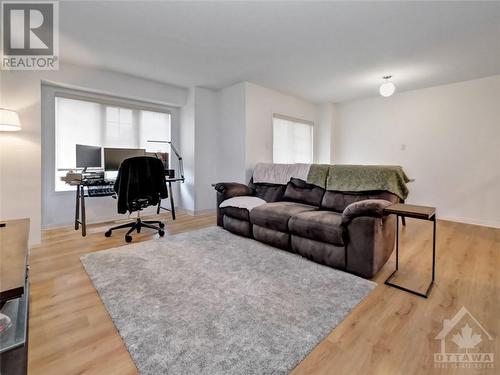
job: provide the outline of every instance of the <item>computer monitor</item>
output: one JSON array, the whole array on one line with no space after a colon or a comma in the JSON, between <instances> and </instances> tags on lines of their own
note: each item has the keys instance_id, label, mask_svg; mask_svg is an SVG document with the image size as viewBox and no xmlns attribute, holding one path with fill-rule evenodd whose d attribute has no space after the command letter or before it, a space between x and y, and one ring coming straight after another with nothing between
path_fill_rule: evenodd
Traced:
<instances>
[{"instance_id":1,"label":"computer monitor","mask_svg":"<svg viewBox=\"0 0 500 375\"><path fill-rule=\"evenodd\" d=\"M105 171L117 171L124 160L132 157L141 156L145 156L145 149L138 149L116 148L104 148L104 167Z\"/></svg>"},{"instance_id":2,"label":"computer monitor","mask_svg":"<svg viewBox=\"0 0 500 375\"><path fill-rule=\"evenodd\" d=\"M102 147L77 144L76 145L76 168L102 168L101 148Z\"/></svg>"}]
</instances>

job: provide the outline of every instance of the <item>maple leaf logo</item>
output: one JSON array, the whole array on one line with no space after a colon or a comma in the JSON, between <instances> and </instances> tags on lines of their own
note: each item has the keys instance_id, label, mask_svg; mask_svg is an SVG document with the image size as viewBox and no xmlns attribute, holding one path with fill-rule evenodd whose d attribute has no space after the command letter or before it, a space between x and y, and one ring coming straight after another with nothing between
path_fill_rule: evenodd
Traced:
<instances>
[{"instance_id":1,"label":"maple leaf logo","mask_svg":"<svg viewBox=\"0 0 500 375\"><path fill-rule=\"evenodd\" d=\"M480 334L472 334L472 328L467 324L461 329L461 333L454 334L451 341L458 345L461 349L465 349L468 354L468 350L473 348L477 345L482 341Z\"/></svg>"}]
</instances>

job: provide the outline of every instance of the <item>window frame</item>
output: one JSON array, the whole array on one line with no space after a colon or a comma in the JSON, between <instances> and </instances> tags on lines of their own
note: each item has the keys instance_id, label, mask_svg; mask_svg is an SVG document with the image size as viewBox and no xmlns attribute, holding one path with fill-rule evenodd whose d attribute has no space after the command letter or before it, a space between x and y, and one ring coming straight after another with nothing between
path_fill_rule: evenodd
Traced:
<instances>
[{"instance_id":1,"label":"window frame","mask_svg":"<svg viewBox=\"0 0 500 375\"><path fill-rule=\"evenodd\" d=\"M56 83L49 81L41 80L42 102L42 146L42 196L57 196L74 194L75 189L67 190L56 190L56 186L55 181L57 172L56 155L56 97L93 102L104 106L108 105L132 109L164 113L170 115L170 137L173 142L180 136L178 135L179 108L158 102L152 101L147 101L94 91L89 91L71 86Z\"/></svg>"}]
</instances>

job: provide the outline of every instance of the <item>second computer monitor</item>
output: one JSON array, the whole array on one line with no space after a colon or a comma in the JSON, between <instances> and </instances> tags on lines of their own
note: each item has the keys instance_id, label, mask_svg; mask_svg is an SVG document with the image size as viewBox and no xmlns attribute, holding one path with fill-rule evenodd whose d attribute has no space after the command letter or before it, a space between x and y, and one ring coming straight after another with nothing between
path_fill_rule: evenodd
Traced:
<instances>
[{"instance_id":1,"label":"second computer monitor","mask_svg":"<svg viewBox=\"0 0 500 375\"><path fill-rule=\"evenodd\" d=\"M137 149L115 148L104 148L104 167L105 171L117 171L124 160L132 157L141 156L145 156L145 149Z\"/></svg>"}]
</instances>

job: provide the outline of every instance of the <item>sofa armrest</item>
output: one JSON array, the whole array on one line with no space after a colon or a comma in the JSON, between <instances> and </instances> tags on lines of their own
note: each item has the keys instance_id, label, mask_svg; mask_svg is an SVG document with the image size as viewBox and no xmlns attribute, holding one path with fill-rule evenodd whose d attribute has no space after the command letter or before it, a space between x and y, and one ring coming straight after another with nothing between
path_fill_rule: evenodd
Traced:
<instances>
[{"instance_id":1,"label":"sofa armrest","mask_svg":"<svg viewBox=\"0 0 500 375\"><path fill-rule=\"evenodd\" d=\"M233 197L242 196L254 196L254 190L246 185L239 183L229 182L231 183L217 183L214 187L217 192L217 205L216 209L217 215L217 226L223 226L223 210L219 206L223 201Z\"/></svg>"},{"instance_id":2,"label":"sofa armrest","mask_svg":"<svg viewBox=\"0 0 500 375\"><path fill-rule=\"evenodd\" d=\"M239 183L232 182L228 183L218 183L214 186L216 191L221 194L223 200L238 196L250 196L254 193L252 189L246 185Z\"/></svg>"},{"instance_id":3,"label":"sofa armrest","mask_svg":"<svg viewBox=\"0 0 500 375\"><path fill-rule=\"evenodd\" d=\"M396 219L395 215L388 215L381 217L360 216L353 219L346 227L348 240L346 248L346 267L347 271L366 278L371 278L382 268L389 258L394 248L396 231L395 228Z\"/></svg>"},{"instance_id":4,"label":"sofa armrest","mask_svg":"<svg viewBox=\"0 0 500 375\"><path fill-rule=\"evenodd\" d=\"M342 222L344 225L350 223L354 218L363 216L370 217L382 218L384 215L384 209L393 203L387 200L379 199L366 199L349 204L344 210L342 214Z\"/></svg>"}]
</instances>

